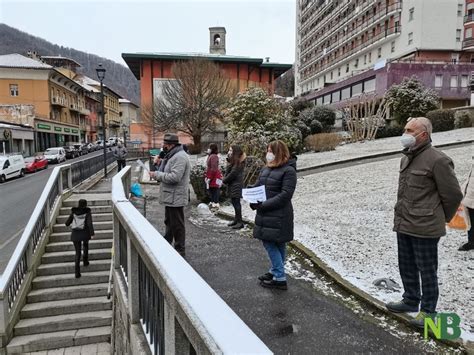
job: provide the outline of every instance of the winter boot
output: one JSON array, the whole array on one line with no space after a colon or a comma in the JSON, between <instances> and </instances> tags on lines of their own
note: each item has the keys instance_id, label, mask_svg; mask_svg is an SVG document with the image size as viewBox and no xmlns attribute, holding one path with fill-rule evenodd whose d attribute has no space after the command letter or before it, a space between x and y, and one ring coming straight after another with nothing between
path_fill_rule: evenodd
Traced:
<instances>
[{"instance_id":1,"label":"winter boot","mask_svg":"<svg viewBox=\"0 0 474 355\"><path fill-rule=\"evenodd\" d=\"M227 226L231 227L237 224L236 220L234 218L234 220L227 224Z\"/></svg>"},{"instance_id":2,"label":"winter boot","mask_svg":"<svg viewBox=\"0 0 474 355\"><path fill-rule=\"evenodd\" d=\"M235 211L235 223L232 227L232 229L240 229L244 228L244 225L242 219L242 214L241 209L239 209Z\"/></svg>"},{"instance_id":3,"label":"winter boot","mask_svg":"<svg viewBox=\"0 0 474 355\"><path fill-rule=\"evenodd\" d=\"M457 250L461 251L465 251L474 250L474 242L468 242L464 244Z\"/></svg>"}]
</instances>

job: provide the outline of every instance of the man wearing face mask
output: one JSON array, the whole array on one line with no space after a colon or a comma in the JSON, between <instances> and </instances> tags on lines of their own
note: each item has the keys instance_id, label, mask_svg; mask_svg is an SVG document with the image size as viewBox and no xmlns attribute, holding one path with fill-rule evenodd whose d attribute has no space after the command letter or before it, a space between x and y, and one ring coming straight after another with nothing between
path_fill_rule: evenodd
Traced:
<instances>
[{"instance_id":1,"label":"man wearing face mask","mask_svg":"<svg viewBox=\"0 0 474 355\"><path fill-rule=\"evenodd\" d=\"M386 304L387 309L395 313L412 312L421 312L410 323L423 329L425 317L433 317L436 313L436 307L439 293L437 273L438 263L438 243L441 237L447 234L445 224L452 219L463 197L459 184L454 172L454 164L448 156L431 146L432 124L426 117L409 118L405 128L405 132L401 138L404 156L401 160L397 200L394 213L394 230L397 234L399 269L404 288L404 293L401 301Z\"/></svg>"},{"instance_id":2,"label":"man wearing face mask","mask_svg":"<svg viewBox=\"0 0 474 355\"><path fill-rule=\"evenodd\" d=\"M188 203L188 196L190 173L190 162L187 154L179 143L177 134L173 133L166 133L164 136L163 147L164 157L160 162L158 172L150 172L150 176L161 182L160 187L159 203L165 206L165 224L166 228L164 237L171 245L174 241L174 248L184 257L185 255L185 229L184 208Z\"/></svg>"}]
</instances>

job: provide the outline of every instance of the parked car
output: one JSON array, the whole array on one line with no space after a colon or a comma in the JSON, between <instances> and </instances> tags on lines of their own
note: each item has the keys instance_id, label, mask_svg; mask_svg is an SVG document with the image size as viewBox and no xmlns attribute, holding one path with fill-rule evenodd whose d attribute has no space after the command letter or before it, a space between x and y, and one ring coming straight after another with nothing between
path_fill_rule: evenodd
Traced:
<instances>
[{"instance_id":1,"label":"parked car","mask_svg":"<svg viewBox=\"0 0 474 355\"><path fill-rule=\"evenodd\" d=\"M26 167L25 168L26 172L32 173L38 171L38 170L47 169L48 165L48 163L47 159L43 156L38 156L34 157L28 157L24 159Z\"/></svg>"},{"instance_id":2,"label":"parked car","mask_svg":"<svg viewBox=\"0 0 474 355\"><path fill-rule=\"evenodd\" d=\"M12 154L10 155L0 156L0 183L4 182L8 179L18 176L23 177L25 173L26 166L22 155L18 154Z\"/></svg>"},{"instance_id":3,"label":"parked car","mask_svg":"<svg viewBox=\"0 0 474 355\"><path fill-rule=\"evenodd\" d=\"M88 153L87 147L83 144L81 143L78 143L74 144L75 149L81 154L79 155L84 155Z\"/></svg>"},{"instance_id":4,"label":"parked car","mask_svg":"<svg viewBox=\"0 0 474 355\"><path fill-rule=\"evenodd\" d=\"M44 153L45 158L47 159L48 163L59 163L65 161L66 161L66 153L63 147L52 147L52 148L48 148Z\"/></svg>"},{"instance_id":5,"label":"parked car","mask_svg":"<svg viewBox=\"0 0 474 355\"><path fill-rule=\"evenodd\" d=\"M97 146L97 150L103 149L103 142L102 140L98 140L95 142ZM110 146L107 140L106 142L106 147L109 147Z\"/></svg>"},{"instance_id":6,"label":"parked car","mask_svg":"<svg viewBox=\"0 0 474 355\"><path fill-rule=\"evenodd\" d=\"M94 152L96 150L95 145L89 142L90 143L85 143L85 145L89 153L92 152Z\"/></svg>"},{"instance_id":7,"label":"parked car","mask_svg":"<svg viewBox=\"0 0 474 355\"><path fill-rule=\"evenodd\" d=\"M113 146L117 145L118 139L117 137L110 137L108 138L108 142L109 142L111 146Z\"/></svg>"},{"instance_id":8,"label":"parked car","mask_svg":"<svg viewBox=\"0 0 474 355\"><path fill-rule=\"evenodd\" d=\"M68 145L63 147L65 151L67 160L68 159L72 159L77 157L80 156L80 152L72 145Z\"/></svg>"}]
</instances>

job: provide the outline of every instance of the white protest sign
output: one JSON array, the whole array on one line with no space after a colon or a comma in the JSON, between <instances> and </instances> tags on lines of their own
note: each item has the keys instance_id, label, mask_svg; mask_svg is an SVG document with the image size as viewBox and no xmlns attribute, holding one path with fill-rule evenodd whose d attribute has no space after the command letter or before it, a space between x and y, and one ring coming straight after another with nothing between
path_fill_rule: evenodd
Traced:
<instances>
[{"instance_id":1,"label":"white protest sign","mask_svg":"<svg viewBox=\"0 0 474 355\"><path fill-rule=\"evenodd\" d=\"M264 185L253 188L242 189L242 195L244 200L250 203L255 203L267 201L266 200L265 186L262 186Z\"/></svg>"},{"instance_id":2,"label":"white protest sign","mask_svg":"<svg viewBox=\"0 0 474 355\"><path fill-rule=\"evenodd\" d=\"M146 166L142 161L138 159L137 162L139 165L139 166L143 168L144 170L149 171L149 170Z\"/></svg>"}]
</instances>

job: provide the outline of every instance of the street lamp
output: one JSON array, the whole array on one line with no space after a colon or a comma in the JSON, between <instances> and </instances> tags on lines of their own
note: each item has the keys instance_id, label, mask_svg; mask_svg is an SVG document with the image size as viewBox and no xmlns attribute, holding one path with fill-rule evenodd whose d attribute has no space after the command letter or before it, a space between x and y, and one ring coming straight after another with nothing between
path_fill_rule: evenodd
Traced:
<instances>
[{"instance_id":1,"label":"street lamp","mask_svg":"<svg viewBox=\"0 0 474 355\"><path fill-rule=\"evenodd\" d=\"M103 85L103 81L105 77L106 69L102 67L102 64L99 64L97 69L96 67L97 76L100 82L101 105L102 126L103 136L103 146L104 168L104 177L108 176L107 175L107 168L106 147L106 136L105 119L104 98Z\"/></svg>"}]
</instances>

